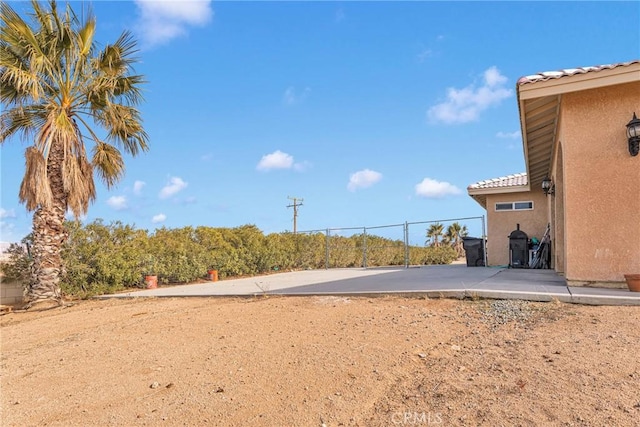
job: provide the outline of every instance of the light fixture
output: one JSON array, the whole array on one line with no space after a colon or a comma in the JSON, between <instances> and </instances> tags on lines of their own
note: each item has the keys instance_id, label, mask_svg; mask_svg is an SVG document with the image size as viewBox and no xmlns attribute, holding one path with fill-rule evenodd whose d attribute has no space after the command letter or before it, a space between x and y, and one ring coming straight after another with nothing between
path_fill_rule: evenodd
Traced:
<instances>
[{"instance_id":1,"label":"light fixture","mask_svg":"<svg viewBox=\"0 0 640 427\"><path fill-rule=\"evenodd\" d=\"M631 156L637 156L640 150L640 121L634 112L632 120L626 125L627 128L628 146Z\"/></svg>"},{"instance_id":2,"label":"light fixture","mask_svg":"<svg viewBox=\"0 0 640 427\"><path fill-rule=\"evenodd\" d=\"M542 188L546 196L555 194L555 187L551 179L548 176L543 179L542 184Z\"/></svg>"}]
</instances>

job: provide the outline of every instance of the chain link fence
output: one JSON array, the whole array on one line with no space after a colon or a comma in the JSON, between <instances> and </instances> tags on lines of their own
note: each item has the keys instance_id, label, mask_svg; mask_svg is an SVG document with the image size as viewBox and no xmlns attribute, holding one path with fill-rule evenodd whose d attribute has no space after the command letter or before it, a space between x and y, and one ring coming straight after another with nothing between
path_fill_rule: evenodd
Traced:
<instances>
[{"instance_id":1,"label":"chain link fence","mask_svg":"<svg viewBox=\"0 0 640 427\"><path fill-rule=\"evenodd\" d=\"M456 222L464 226L471 220L476 229L481 230L482 237L486 236L484 216L479 216L414 222L367 227L354 227L332 228L297 232L295 236L297 266L304 269L333 268L400 266L418 265L424 263L424 249L428 246L427 229L432 224L442 224L445 231L449 224ZM484 250L485 262L486 266L486 250Z\"/></svg>"}]
</instances>

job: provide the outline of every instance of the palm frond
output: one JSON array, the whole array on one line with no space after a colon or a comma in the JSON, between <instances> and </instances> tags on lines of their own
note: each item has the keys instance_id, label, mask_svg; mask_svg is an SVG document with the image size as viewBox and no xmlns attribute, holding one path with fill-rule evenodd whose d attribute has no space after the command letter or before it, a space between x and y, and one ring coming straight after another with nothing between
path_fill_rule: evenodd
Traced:
<instances>
[{"instance_id":1,"label":"palm frond","mask_svg":"<svg viewBox=\"0 0 640 427\"><path fill-rule=\"evenodd\" d=\"M93 179L93 169L86 156L65 156L63 163L63 181L65 189L67 193L67 201L68 207L77 219L79 217L88 210L88 206L96 197L95 187Z\"/></svg>"},{"instance_id":2,"label":"palm frond","mask_svg":"<svg viewBox=\"0 0 640 427\"><path fill-rule=\"evenodd\" d=\"M131 75L124 77L119 77L114 83L113 95L116 99L120 98L124 98L128 104L134 106L139 104L143 99L141 88L141 85L145 84L146 80L140 75Z\"/></svg>"},{"instance_id":3,"label":"palm frond","mask_svg":"<svg viewBox=\"0 0 640 427\"><path fill-rule=\"evenodd\" d=\"M78 32L79 48L79 52L81 56L88 56L92 50L93 46L93 40L95 35L96 23L95 19L89 18L85 24Z\"/></svg>"},{"instance_id":4,"label":"palm frond","mask_svg":"<svg viewBox=\"0 0 640 427\"><path fill-rule=\"evenodd\" d=\"M139 60L134 56L138 51L136 42L130 31L124 31L115 43L107 45L100 56L100 67L101 71L107 74L123 74L131 71L131 66Z\"/></svg>"},{"instance_id":5,"label":"palm frond","mask_svg":"<svg viewBox=\"0 0 640 427\"><path fill-rule=\"evenodd\" d=\"M95 116L96 121L102 124L104 128L108 129L108 139L114 142L123 148L129 154L136 155L140 151L144 151L148 150L148 136L142 127L142 123L139 111L136 108L119 104L109 104L109 106L103 109L100 114Z\"/></svg>"},{"instance_id":6,"label":"palm frond","mask_svg":"<svg viewBox=\"0 0 640 427\"><path fill-rule=\"evenodd\" d=\"M51 34L54 30L54 20L50 13L44 10L41 4L41 2L32 0L33 15L36 19L42 29Z\"/></svg>"},{"instance_id":7,"label":"palm frond","mask_svg":"<svg viewBox=\"0 0 640 427\"><path fill-rule=\"evenodd\" d=\"M0 57L0 66L2 70L2 80L5 85L10 84L15 85L14 98L17 93L21 97L16 99L12 102L23 101L30 99L38 101L46 93L52 93L52 84L51 74L53 62L48 58L50 54L49 49L52 37L47 33L46 20L35 30L31 29L23 19L4 2L2 2L1 16L2 26L0 33L0 46L2 46Z\"/></svg>"},{"instance_id":8,"label":"palm frond","mask_svg":"<svg viewBox=\"0 0 640 427\"><path fill-rule=\"evenodd\" d=\"M20 134L24 140L29 140L45 125L47 117L47 110L41 106L19 106L3 111L0 115L0 143L3 143L14 134Z\"/></svg>"},{"instance_id":9,"label":"palm frond","mask_svg":"<svg viewBox=\"0 0 640 427\"><path fill-rule=\"evenodd\" d=\"M110 188L120 179L124 172L124 162L120 153L115 146L105 143L97 143L94 147L93 151L92 164L95 169L107 187Z\"/></svg>"},{"instance_id":10,"label":"palm frond","mask_svg":"<svg viewBox=\"0 0 640 427\"><path fill-rule=\"evenodd\" d=\"M20 203L25 203L27 209L31 211L35 210L39 205L47 206L51 206L53 198L48 179L47 172L47 163L43 154L34 147L28 147L25 152L26 168L24 177L20 187L19 196Z\"/></svg>"}]
</instances>

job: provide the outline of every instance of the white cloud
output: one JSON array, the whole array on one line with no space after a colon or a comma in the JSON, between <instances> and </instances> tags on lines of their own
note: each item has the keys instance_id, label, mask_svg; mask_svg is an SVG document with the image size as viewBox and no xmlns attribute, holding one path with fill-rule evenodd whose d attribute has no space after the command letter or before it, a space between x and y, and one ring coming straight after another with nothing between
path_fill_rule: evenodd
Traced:
<instances>
[{"instance_id":1,"label":"white cloud","mask_svg":"<svg viewBox=\"0 0 640 427\"><path fill-rule=\"evenodd\" d=\"M294 165L294 160L292 156L279 150L274 152L263 156L257 166L257 170L266 171L274 169L291 169Z\"/></svg>"},{"instance_id":2,"label":"white cloud","mask_svg":"<svg viewBox=\"0 0 640 427\"><path fill-rule=\"evenodd\" d=\"M162 213L155 215L152 217L151 222L155 224L163 222L166 220L166 215Z\"/></svg>"},{"instance_id":3,"label":"white cloud","mask_svg":"<svg viewBox=\"0 0 640 427\"><path fill-rule=\"evenodd\" d=\"M312 90L308 87L307 87L299 93L297 93L294 87L290 85L285 91L283 98L283 102L288 105L292 105L300 103L306 99Z\"/></svg>"},{"instance_id":4,"label":"white cloud","mask_svg":"<svg viewBox=\"0 0 640 427\"><path fill-rule=\"evenodd\" d=\"M125 196L112 196L107 200L107 204L112 208L116 210L122 210L127 209L127 201Z\"/></svg>"},{"instance_id":5,"label":"white cloud","mask_svg":"<svg viewBox=\"0 0 640 427\"><path fill-rule=\"evenodd\" d=\"M444 197L448 195L456 195L461 193L461 190L455 186L447 182L442 182L429 178L425 178L424 180L415 186L415 191L416 195L421 197L428 198L440 198Z\"/></svg>"},{"instance_id":6,"label":"white cloud","mask_svg":"<svg viewBox=\"0 0 640 427\"><path fill-rule=\"evenodd\" d=\"M501 86L507 83L507 79L505 76L501 75L497 67L493 66L488 69L484 72L484 77L486 85L490 87Z\"/></svg>"},{"instance_id":7,"label":"white cloud","mask_svg":"<svg viewBox=\"0 0 640 427\"><path fill-rule=\"evenodd\" d=\"M188 186L188 183L184 181L179 177L170 177L169 182L161 190L159 194L159 198L164 199L168 198L174 195L182 190Z\"/></svg>"},{"instance_id":8,"label":"white cloud","mask_svg":"<svg viewBox=\"0 0 640 427\"><path fill-rule=\"evenodd\" d=\"M347 187L349 191L356 191L357 189L370 187L382 179L382 174L378 172L367 169L365 169L354 173L350 175L350 179Z\"/></svg>"},{"instance_id":9,"label":"white cloud","mask_svg":"<svg viewBox=\"0 0 640 427\"><path fill-rule=\"evenodd\" d=\"M500 74L499 70L494 66L486 70L483 74L483 84L478 88L474 83L462 89L448 88L446 101L431 107L427 113L428 118L433 122L442 122L448 124L465 123L477 120L482 112L490 107L497 105L503 100L512 96L513 90L506 88L507 78Z\"/></svg>"},{"instance_id":10,"label":"white cloud","mask_svg":"<svg viewBox=\"0 0 640 427\"><path fill-rule=\"evenodd\" d=\"M210 22L213 16L213 11L211 5L211 0L135 0L140 16L137 27L140 29L143 42L148 46L153 46L165 43L177 37L185 35L189 26L203 26Z\"/></svg>"},{"instance_id":11,"label":"white cloud","mask_svg":"<svg viewBox=\"0 0 640 427\"><path fill-rule=\"evenodd\" d=\"M496 134L496 137L501 138L515 139L520 137L521 135L520 131L508 132L503 132L501 131Z\"/></svg>"},{"instance_id":12,"label":"white cloud","mask_svg":"<svg viewBox=\"0 0 640 427\"><path fill-rule=\"evenodd\" d=\"M137 180L134 182L133 189L133 193L138 196L142 194L142 190L146 183L142 181Z\"/></svg>"},{"instance_id":13,"label":"white cloud","mask_svg":"<svg viewBox=\"0 0 640 427\"><path fill-rule=\"evenodd\" d=\"M13 209L7 210L3 208L0 207L0 219L7 218L15 218L16 216L15 212Z\"/></svg>"}]
</instances>

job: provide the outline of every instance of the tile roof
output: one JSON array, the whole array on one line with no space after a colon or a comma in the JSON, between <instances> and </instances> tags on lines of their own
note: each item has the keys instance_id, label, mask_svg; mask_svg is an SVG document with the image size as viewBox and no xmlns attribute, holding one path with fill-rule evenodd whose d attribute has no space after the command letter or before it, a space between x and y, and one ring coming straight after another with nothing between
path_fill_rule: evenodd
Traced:
<instances>
[{"instance_id":1,"label":"tile roof","mask_svg":"<svg viewBox=\"0 0 640 427\"><path fill-rule=\"evenodd\" d=\"M621 63L607 64L595 66L583 67L553 71L543 72L536 74L522 77L518 80L517 85L520 85L561 78L578 74L585 74L591 72L596 72L604 70L612 69L623 66L628 66L633 64L640 63L640 59Z\"/></svg>"},{"instance_id":2,"label":"tile roof","mask_svg":"<svg viewBox=\"0 0 640 427\"><path fill-rule=\"evenodd\" d=\"M478 189L507 188L506 187L524 186L528 184L527 173L518 173L516 174L509 175L502 177L496 178L482 181L472 184L468 187L469 190Z\"/></svg>"}]
</instances>

